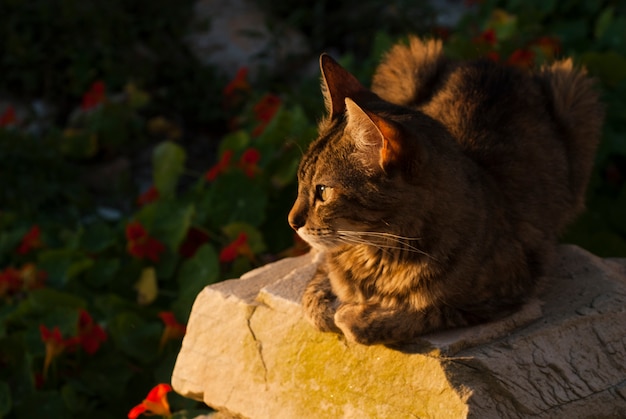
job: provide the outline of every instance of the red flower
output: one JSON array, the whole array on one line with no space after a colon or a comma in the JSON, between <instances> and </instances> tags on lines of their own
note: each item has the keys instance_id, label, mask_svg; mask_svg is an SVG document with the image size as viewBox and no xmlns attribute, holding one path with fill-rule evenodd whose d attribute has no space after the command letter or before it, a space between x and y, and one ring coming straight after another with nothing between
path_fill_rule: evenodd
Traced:
<instances>
[{"instance_id":1,"label":"red flower","mask_svg":"<svg viewBox=\"0 0 626 419\"><path fill-rule=\"evenodd\" d=\"M481 44L487 44L491 46L493 46L497 43L497 39L495 31L492 29L488 29L484 31L480 34L480 35L474 38L472 42Z\"/></svg>"},{"instance_id":2,"label":"red flower","mask_svg":"<svg viewBox=\"0 0 626 419\"><path fill-rule=\"evenodd\" d=\"M154 185L149 188L137 198L137 205L142 206L151 202L156 201L159 197L159 192L157 188Z\"/></svg>"},{"instance_id":3,"label":"red flower","mask_svg":"<svg viewBox=\"0 0 626 419\"><path fill-rule=\"evenodd\" d=\"M153 237L149 236L146 230L138 221L130 222L126 227L127 251L133 256L139 259L147 258L154 262L159 262L160 254L165 251L165 246Z\"/></svg>"},{"instance_id":4,"label":"red flower","mask_svg":"<svg viewBox=\"0 0 626 419\"><path fill-rule=\"evenodd\" d=\"M187 258L193 257L198 248L204 244L209 241L209 235L205 232L195 227L191 227L188 231L185 239L181 245L179 249L179 253L182 257Z\"/></svg>"},{"instance_id":5,"label":"red flower","mask_svg":"<svg viewBox=\"0 0 626 419\"><path fill-rule=\"evenodd\" d=\"M530 50L526 49L516 49L511 55L508 59L507 64L520 67L527 68L532 67L534 63L534 52Z\"/></svg>"},{"instance_id":6,"label":"red flower","mask_svg":"<svg viewBox=\"0 0 626 419\"><path fill-rule=\"evenodd\" d=\"M144 413L151 415L158 415L167 417L172 416L167 398L167 393L173 390L169 384L159 384L151 390L146 398L142 402L142 403L132 408L128 414L128 419L135 419L140 415Z\"/></svg>"},{"instance_id":7,"label":"red flower","mask_svg":"<svg viewBox=\"0 0 626 419\"><path fill-rule=\"evenodd\" d=\"M234 78L231 82L227 84L223 90L223 105L227 108L232 108L241 102L244 94L250 91L250 86L247 80L248 68L244 67L239 69Z\"/></svg>"},{"instance_id":8,"label":"red flower","mask_svg":"<svg viewBox=\"0 0 626 419\"><path fill-rule=\"evenodd\" d=\"M253 148L248 148L242 155L239 162L239 166L244 172L248 177L253 178L259 170L257 164L261 157L260 153L257 149Z\"/></svg>"},{"instance_id":9,"label":"red flower","mask_svg":"<svg viewBox=\"0 0 626 419\"><path fill-rule=\"evenodd\" d=\"M495 62L499 62L500 60L500 56L497 52L493 51L491 51L486 54L486 58L490 60Z\"/></svg>"},{"instance_id":10,"label":"red flower","mask_svg":"<svg viewBox=\"0 0 626 419\"><path fill-rule=\"evenodd\" d=\"M212 181L216 179L218 175L226 171L230 164L230 160L232 159L233 154L233 150L226 150L222 155L220 161L206 172L205 177L206 181Z\"/></svg>"},{"instance_id":11,"label":"red flower","mask_svg":"<svg viewBox=\"0 0 626 419\"><path fill-rule=\"evenodd\" d=\"M164 347L164 346L169 340L182 338L186 332L186 326L183 324L178 322L176 318L170 310L169 312L161 312L158 314L161 319L165 325L165 327L161 337L160 344L160 348Z\"/></svg>"},{"instance_id":12,"label":"red flower","mask_svg":"<svg viewBox=\"0 0 626 419\"><path fill-rule=\"evenodd\" d=\"M60 331L57 325L51 331L44 325L40 325L40 332L41 340L45 343L46 351L43 374L44 378L47 377L47 372L53 360L67 350L73 350L78 343L78 338L74 337L66 339L63 339Z\"/></svg>"},{"instance_id":13,"label":"red flower","mask_svg":"<svg viewBox=\"0 0 626 419\"><path fill-rule=\"evenodd\" d=\"M27 263L19 270L12 267L6 268L4 271L0 272L0 297L13 295L23 290L31 290L43 287L43 285L47 277L46 272L37 270L36 266L32 263Z\"/></svg>"},{"instance_id":14,"label":"red flower","mask_svg":"<svg viewBox=\"0 0 626 419\"><path fill-rule=\"evenodd\" d=\"M12 295L20 291L23 286L22 277L19 271L15 268L9 267L0 273L0 297L3 296Z\"/></svg>"},{"instance_id":15,"label":"red flower","mask_svg":"<svg viewBox=\"0 0 626 419\"><path fill-rule=\"evenodd\" d=\"M101 344L107 340L107 335L100 325L96 324L87 311L81 310L79 317L78 335L79 343L85 352L91 355L97 352Z\"/></svg>"},{"instance_id":16,"label":"red flower","mask_svg":"<svg viewBox=\"0 0 626 419\"><path fill-rule=\"evenodd\" d=\"M9 105L5 110L0 116L0 127L6 127L15 124L17 121L16 114L15 110L13 106Z\"/></svg>"},{"instance_id":17,"label":"red flower","mask_svg":"<svg viewBox=\"0 0 626 419\"><path fill-rule=\"evenodd\" d=\"M233 95L236 92L242 90L249 90L250 86L247 80L248 72L249 72L248 68L242 66L237 72L233 80L227 84L223 90L223 95L228 97Z\"/></svg>"},{"instance_id":18,"label":"red flower","mask_svg":"<svg viewBox=\"0 0 626 419\"><path fill-rule=\"evenodd\" d=\"M255 105L253 109L256 119L261 123L253 129L252 135L256 136L260 135L272 119L280 107L281 101L278 96L270 94L266 94Z\"/></svg>"},{"instance_id":19,"label":"red flower","mask_svg":"<svg viewBox=\"0 0 626 419\"><path fill-rule=\"evenodd\" d=\"M105 100L105 85L103 81L97 81L92 84L87 92L83 95L81 107L82 111L88 111L96 107Z\"/></svg>"},{"instance_id":20,"label":"red flower","mask_svg":"<svg viewBox=\"0 0 626 419\"><path fill-rule=\"evenodd\" d=\"M250 260L254 260L254 256L247 242L248 238L246 233L241 232L235 240L227 246L220 251L219 259L222 263L231 262L236 259L237 255L242 255L247 256Z\"/></svg>"},{"instance_id":21,"label":"red flower","mask_svg":"<svg viewBox=\"0 0 626 419\"><path fill-rule=\"evenodd\" d=\"M39 226L35 225L24 235L18 248L17 249L17 253L23 255L30 252L31 250L42 247L41 232Z\"/></svg>"}]
</instances>

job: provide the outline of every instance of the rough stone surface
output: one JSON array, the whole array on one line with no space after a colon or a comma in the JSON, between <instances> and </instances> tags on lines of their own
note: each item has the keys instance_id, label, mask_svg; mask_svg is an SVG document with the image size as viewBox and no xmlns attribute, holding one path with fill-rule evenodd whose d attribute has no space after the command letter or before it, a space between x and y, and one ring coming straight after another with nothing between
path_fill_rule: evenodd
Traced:
<instances>
[{"instance_id":1,"label":"rough stone surface","mask_svg":"<svg viewBox=\"0 0 626 419\"><path fill-rule=\"evenodd\" d=\"M299 301L304 285L313 274L316 264L315 256L310 254L277 262L250 272L239 279L227 281L206 288L197 296L172 378L173 389L184 396L203 401L216 409L249 418L530 418L553 418L626 417L626 260L601 259L575 246L560 246L555 264L544 279L537 297L516 314L489 324L428 335L414 345L397 350L380 345L369 347L348 343L336 335L317 332L303 319Z\"/></svg>"}]
</instances>

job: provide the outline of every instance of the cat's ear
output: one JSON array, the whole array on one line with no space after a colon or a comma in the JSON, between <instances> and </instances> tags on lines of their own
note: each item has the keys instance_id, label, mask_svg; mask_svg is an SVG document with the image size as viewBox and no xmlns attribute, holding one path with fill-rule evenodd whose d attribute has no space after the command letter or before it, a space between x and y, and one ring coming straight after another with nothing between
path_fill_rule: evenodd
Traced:
<instances>
[{"instance_id":1,"label":"cat's ear","mask_svg":"<svg viewBox=\"0 0 626 419\"><path fill-rule=\"evenodd\" d=\"M346 97L345 102L347 121L346 130L353 139L357 148L357 152L365 164L371 167L378 167L387 173L400 164L404 139L404 134L401 127L396 123L363 109L352 100Z\"/></svg>"},{"instance_id":2,"label":"cat's ear","mask_svg":"<svg viewBox=\"0 0 626 419\"><path fill-rule=\"evenodd\" d=\"M369 92L353 75L346 70L327 54L320 55L320 65L322 77L322 91L324 98L326 108L332 119L337 116L342 115L345 111L345 99L348 97L354 97L363 93Z\"/></svg>"}]
</instances>

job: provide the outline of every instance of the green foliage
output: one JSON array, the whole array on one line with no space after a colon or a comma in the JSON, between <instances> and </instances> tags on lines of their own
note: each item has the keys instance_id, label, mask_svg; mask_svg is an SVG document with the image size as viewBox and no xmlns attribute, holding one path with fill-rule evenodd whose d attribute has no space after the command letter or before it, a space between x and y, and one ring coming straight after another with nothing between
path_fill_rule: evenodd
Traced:
<instances>
[{"instance_id":1,"label":"green foliage","mask_svg":"<svg viewBox=\"0 0 626 419\"><path fill-rule=\"evenodd\" d=\"M95 80L104 78L111 87L119 89L130 80L155 93L154 98L162 109L175 110L191 121L210 121L220 116L219 108L211 99L217 96L215 80L217 75L211 68L202 66L189 51L184 39L189 28L195 1L94 0L87 2L79 0L57 0L26 2L19 0L7 0L2 2L0 17L0 66L0 91L21 98L42 98L66 109Z\"/></svg>"},{"instance_id":2,"label":"green foliage","mask_svg":"<svg viewBox=\"0 0 626 419\"><path fill-rule=\"evenodd\" d=\"M156 383L168 382L179 349L182 332L197 293L208 284L234 277L271 260L301 251L285 219L296 194L296 170L303 151L316 133L314 121L323 108L316 77L293 86L283 86L280 96L268 94L266 86L253 89L247 80L239 80L237 98L221 97L225 84L213 78L211 69L200 67L182 52L181 38L191 3L75 2L5 2L0 18L1 42L6 53L0 59L0 89L22 98L33 96L47 98L61 110L54 121L40 119L35 112L0 124L0 178L5 186L0 191L0 417L18 419L44 415L48 417L124 417ZM626 54L625 11L620 3L493 0L474 8L448 35L446 53L461 57L487 56L515 65L541 64L561 55L571 55L599 79L608 116L589 192L589 209L565 238L602 255L626 255ZM366 83L377 61L406 27L385 19L388 31L371 31L372 23L383 18L379 6L358 7L346 1L335 4L316 3L315 9L288 9L265 2L268 7L309 33L320 33L320 12L333 9L343 26L333 26L314 41L322 45L367 45L368 53L344 54L339 60ZM213 159L206 155L202 167L191 166L196 157L188 146L191 136L207 139L190 129L188 123L228 116L230 131L222 133L222 122L210 135L220 137ZM129 184L130 170L109 168L150 148L152 187L140 194ZM175 418L195 417L202 407L171 393L169 398ZM142 58L126 45L140 45L159 52L159 58ZM428 15L404 2L393 3L408 12L396 19ZM182 127L167 116L190 112ZM345 10L358 9L363 22L353 22ZM61 64L65 72L41 71ZM410 28L425 28L424 22L411 22ZM87 41L101 39L100 49ZM53 48L63 40L65 48ZM19 23L22 31L11 31Z\"/></svg>"}]
</instances>

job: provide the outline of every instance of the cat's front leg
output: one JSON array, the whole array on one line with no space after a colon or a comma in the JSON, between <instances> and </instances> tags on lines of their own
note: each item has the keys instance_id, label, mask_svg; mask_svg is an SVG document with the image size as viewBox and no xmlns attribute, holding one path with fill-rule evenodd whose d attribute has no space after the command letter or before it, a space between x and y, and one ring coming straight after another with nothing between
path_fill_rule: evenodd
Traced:
<instances>
[{"instance_id":1,"label":"cat's front leg","mask_svg":"<svg viewBox=\"0 0 626 419\"><path fill-rule=\"evenodd\" d=\"M319 331L341 333L335 324L334 317L338 303L337 298L333 292L327 273L323 270L319 270L307 285L302 298L302 303L304 310L305 316Z\"/></svg>"},{"instance_id":2,"label":"cat's front leg","mask_svg":"<svg viewBox=\"0 0 626 419\"><path fill-rule=\"evenodd\" d=\"M334 316L334 322L336 325L345 336L348 341L369 345L380 343L385 343L393 339L394 331L390 330L390 324L389 319L393 317L389 311L381 309L379 306L371 304L342 304L337 310Z\"/></svg>"},{"instance_id":3,"label":"cat's front leg","mask_svg":"<svg viewBox=\"0 0 626 419\"><path fill-rule=\"evenodd\" d=\"M446 306L429 306L417 311L408 307L400 305L396 307L382 307L377 304L342 304L337 310L334 316L334 322L348 340L366 345L379 344L400 344L414 342L419 336L433 331L457 327L467 326L469 323L465 313L452 307Z\"/></svg>"}]
</instances>

